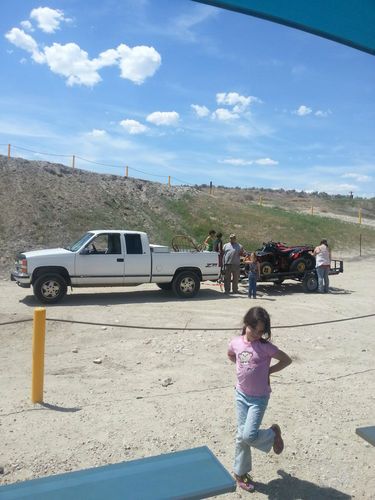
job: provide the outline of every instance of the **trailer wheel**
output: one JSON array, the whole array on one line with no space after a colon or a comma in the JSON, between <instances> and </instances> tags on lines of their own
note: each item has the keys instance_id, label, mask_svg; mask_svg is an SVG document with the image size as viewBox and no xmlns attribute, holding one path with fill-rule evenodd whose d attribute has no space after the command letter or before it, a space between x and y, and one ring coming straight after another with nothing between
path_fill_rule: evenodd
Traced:
<instances>
[{"instance_id":1,"label":"trailer wheel","mask_svg":"<svg viewBox=\"0 0 375 500\"><path fill-rule=\"evenodd\" d=\"M292 263L290 267L290 271L295 271L301 273L302 273L306 271L307 265L306 260L303 258L298 258Z\"/></svg>"},{"instance_id":2,"label":"trailer wheel","mask_svg":"<svg viewBox=\"0 0 375 500\"><path fill-rule=\"evenodd\" d=\"M273 267L272 263L268 262L262 262L260 265L260 274L263 275L267 276L273 273Z\"/></svg>"},{"instance_id":3,"label":"trailer wheel","mask_svg":"<svg viewBox=\"0 0 375 500\"><path fill-rule=\"evenodd\" d=\"M61 275L57 274L46 274L38 277L33 285L34 294L42 303L55 303L63 299L66 294L67 290L67 283Z\"/></svg>"},{"instance_id":4,"label":"trailer wheel","mask_svg":"<svg viewBox=\"0 0 375 500\"><path fill-rule=\"evenodd\" d=\"M318 280L317 276L315 272L312 272L307 274L304 278L302 282L303 290L308 293L311 293L317 291L318 287Z\"/></svg>"},{"instance_id":5,"label":"trailer wheel","mask_svg":"<svg viewBox=\"0 0 375 500\"><path fill-rule=\"evenodd\" d=\"M172 283L156 283L157 286L162 290L168 291L172 289Z\"/></svg>"},{"instance_id":6,"label":"trailer wheel","mask_svg":"<svg viewBox=\"0 0 375 500\"><path fill-rule=\"evenodd\" d=\"M200 282L199 278L195 272L191 271L184 271L176 275L172 282L172 290L178 297L183 298L191 298L195 296L199 292L200 288Z\"/></svg>"}]
</instances>

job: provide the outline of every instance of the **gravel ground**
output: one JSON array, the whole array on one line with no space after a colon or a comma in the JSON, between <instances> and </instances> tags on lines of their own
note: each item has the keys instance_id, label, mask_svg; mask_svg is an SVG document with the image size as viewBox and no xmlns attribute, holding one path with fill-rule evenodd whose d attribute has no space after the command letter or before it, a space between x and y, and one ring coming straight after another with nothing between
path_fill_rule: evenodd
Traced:
<instances>
[{"instance_id":1,"label":"gravel ground","mask_svg":"<svg viewBox=\"0 0 375 500\"><path fill-rule=\"evenodd\" d=\"M196 299L184 301L151 285L122 289L73 290L60 305L48 306L45 368L44 405L33 405L30 400L32 322L1 325L0 433L1 437L0 480L2 484L206 445L212 450L227 469L232 470L235 429L234 392L235 369L226 358L227 341L238 332L244 314L253 303L244 295L224 296L217 285L206 283ZM375 402L373 317L354 318L374 313L374 284L372 280L375 258L347 260L344 274L331 278L332 291L329 295L304 294L299 283L287 282L279 287L267 284L259 285L260 298L255 302L270 311L273 324L273 342L292 356L294 364L271 378L273 392L263 424L280 423L286 443L285 452L279 456L254 452L254 475L258 490L251 498L288 499L373 499L375 488L374 471L375 449L355 434L356 427L375 425ZM29 292L8 281L0 281L0 323L31 318L37 302ZM117 326L92 325L51 321L55 319L88 321ZM248 494L238 491L219 498L246 498ZM302 326L313 322L329 322L321 325Z\"/></svg>"}]
</instances>

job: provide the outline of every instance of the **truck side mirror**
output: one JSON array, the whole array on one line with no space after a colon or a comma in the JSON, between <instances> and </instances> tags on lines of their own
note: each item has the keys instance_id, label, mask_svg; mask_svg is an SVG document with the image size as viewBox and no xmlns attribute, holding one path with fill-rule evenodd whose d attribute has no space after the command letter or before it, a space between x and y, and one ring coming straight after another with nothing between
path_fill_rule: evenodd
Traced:
<instances>
[{"instance_id":1,"label":"truck side mirror","mask_svg":"<svg viewBox=\"0 0 375 500\"><path fill-rule=\"evenodd\" d=\"M86 247L84 248L80 251L81 256L82 255L87 255L91 252L89 252L89 248Z\"/></svg>"}]
</instances>

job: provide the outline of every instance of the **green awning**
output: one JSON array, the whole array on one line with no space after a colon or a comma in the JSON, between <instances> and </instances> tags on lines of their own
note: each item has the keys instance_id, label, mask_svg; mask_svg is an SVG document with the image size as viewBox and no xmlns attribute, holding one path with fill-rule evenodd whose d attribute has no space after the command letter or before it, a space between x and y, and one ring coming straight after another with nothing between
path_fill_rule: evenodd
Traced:
<instances>
[{"instance_id":1,"label":"green awning","mask_svg":"<svg viewBox=\"0 0 375 500\"><path fill-rule=\"evenodd\" d=\"M285 25L318 35L366 52L375 55L375 0L251 0L192 0L194 1L243 13Z\"/></svg>"}]
</instances>

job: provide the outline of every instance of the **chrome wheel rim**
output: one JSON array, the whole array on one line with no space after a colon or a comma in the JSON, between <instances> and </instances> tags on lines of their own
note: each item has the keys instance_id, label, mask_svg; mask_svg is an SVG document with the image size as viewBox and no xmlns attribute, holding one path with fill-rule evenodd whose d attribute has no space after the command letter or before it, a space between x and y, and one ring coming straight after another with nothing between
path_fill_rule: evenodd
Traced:
<instances>
[{"instance_id":1,"label":"chrome wheel rim","mask_svg":"<svg viewBox=\"0 0 375 500\"><path fill-rule=\"evenodd\" d=\"M49 280L49 281L44 282L42 286L41 287L41 292L44 298L55 298L60 294L61 288L59 283L53 280Z\"/></svg>"},{"instance_id":2,"label":"chrome wheel rim","mask_svg":"<svg viewBox=\"0 0 375 500\"><path fill-rule=\"evenodd\" d=\"M190 293L194 292L195 288L195 281L190 277L185 277L187 278L183 278L180 283L180 290L184 293Z\"/></svg>"}]
</instances>

